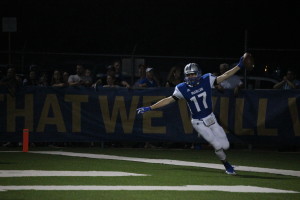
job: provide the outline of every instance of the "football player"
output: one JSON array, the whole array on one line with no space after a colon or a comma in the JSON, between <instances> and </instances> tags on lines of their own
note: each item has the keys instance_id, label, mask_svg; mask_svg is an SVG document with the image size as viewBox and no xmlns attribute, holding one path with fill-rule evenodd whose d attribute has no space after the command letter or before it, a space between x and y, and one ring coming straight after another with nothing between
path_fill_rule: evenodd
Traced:
<instances>
[{"instance_id":1,"label":"football player","mask_svg":"<svg viewBox=\"0 0 300 200\"><path fill-rule=\"evenodd\" d=\"M223 74L217 77L209 73L202 75L201 71L199 67L196 63L190 63L185 66L184 71L185 77L185 81L177 85L172 96L167 97L148 107L142 107L137 109L137 114L142 114L149 111L163 107L180 99L185 99L191 113L191 121L193 128L197 131L198 135L202 137L213 146L215 153L224 165L226 174L235 175L236 173L233 166L227 161L225 152L223 151L229 149L230 145L225 132L222 128L217 121L215 116L212 111L212 88L217 84L227 79L243 68L244 68L244 59L245 58L241 57L239 63L233 68L227 71Z\"/></svg>"}]
</instances>

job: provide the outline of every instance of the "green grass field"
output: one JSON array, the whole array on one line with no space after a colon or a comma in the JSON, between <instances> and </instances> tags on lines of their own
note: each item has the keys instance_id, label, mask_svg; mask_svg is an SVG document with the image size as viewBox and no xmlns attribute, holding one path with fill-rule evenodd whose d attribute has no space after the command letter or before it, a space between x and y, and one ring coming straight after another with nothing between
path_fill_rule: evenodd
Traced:
<instances>
[{"instance_id":1,"label":"green grass field","mask_svg":"<svg viewBox=\"0 0 300 200\"><path fill-rule=\"evenodd\" d=\"M225 174L223 170L195 167L158 164L145 163L128 161L85 158L56 155L50 155L16 152L3 152L9 150L20 151L20 148L0 148L0 170L40 170L63 171L119 171L132 173L145 174L150 176L99 177L66 177L62 176L46 177L0 177L0 186L11 185L58 185L62 186L67 185L81 185L114 186L118 185L143 186L173 186L196 185L223 185L227 186L244 185L263 187L285 190L290 190L300 192L300 177L243 171L238 172L238 176L230 176ZM131 199L216 199L229 200L238 199L242 200L257 199L289 199L293 200L300 199L300 193L296 194L282 193L244 193L212 191L96 191L63 191L10 190L6 191L0 191L0 200L26 199L30 200L65 199L79 200L94 199ZM167 159L196 162L213 163L220 164L212 150L200 150L150 149L100 148L94 147L92 148L64 148L60 149L38 148L31 149L31 151L46 151L44 150L99 154L114 155L132 157L160 159ZM294 170L300 171L300 153L288 153L264 151L230 150L227 155L233 165Z\"/></svg>"}]
</instances>

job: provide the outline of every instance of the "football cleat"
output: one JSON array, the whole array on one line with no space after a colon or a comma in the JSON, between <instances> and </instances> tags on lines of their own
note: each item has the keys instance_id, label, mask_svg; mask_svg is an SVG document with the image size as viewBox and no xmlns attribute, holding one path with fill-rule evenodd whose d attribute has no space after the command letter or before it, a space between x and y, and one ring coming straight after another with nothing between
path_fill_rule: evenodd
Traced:
<instances>
[{"instance_id":1,"label":"football cleat","mask_svg":"<svg viewBox=\"0 0 300 200\"><path fill-rule=\"evenodd\" d=\"M227 162L224 164L226 171L225 170L226 174L232 175L236 175L237 174L234 169L234 167L233 167Z\"/></svg>"},{"instance_id":2,"label":"football cleat","mask_svg":"<svg viewBox=\"0 0 300 200\"><path fill-rule=\"evenodd\" d=\"M234 169L233 167L229 169L226 169L225 173L226 171L226 174L233 175L237 175L237 174Z\"/></svg>"}]
</instances>

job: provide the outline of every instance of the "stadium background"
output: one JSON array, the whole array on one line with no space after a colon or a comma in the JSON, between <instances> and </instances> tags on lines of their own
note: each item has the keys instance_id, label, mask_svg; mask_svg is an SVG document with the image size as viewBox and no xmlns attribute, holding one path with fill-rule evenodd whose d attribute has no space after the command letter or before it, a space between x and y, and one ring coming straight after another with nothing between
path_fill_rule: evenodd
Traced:
<instances>
[{"instance_id":1,"label":"stadium background","mask_svg":"<svg viewBox=\"0 0 300 200\"><path fill-rule=\"evenodd\" d=\"M45 69L57 67L67 68L71 71L76 63L80 62L91 68L104 68L114 59L120 59L133 56L146 58L146 63L159 69L159 71L166 72L175 64L184 64L188 61L197 61L201 64L204 71L210 72L216 70L220 62L228 62L232 64L246 49L255 55L256 63L255 75L261 75L266 65L272 70L280 67L283 71L290 67L295 69L299 75L297 56L300 48L299 33L296 25L299 18L297 3L286 3L266 1L256 2L244 0L240 1L209 1L205 2L191 1L162 1L158 2L148 1L50 1L42 2L33 0L25 1L14 0L0 2L1 17L17 17L17 32L11 34L11 52L13 57L12 64L19 68L19 73L24 73L31 64L37 64ZM8 33L0 32L1 65L5 65L8 61ZM169 58L179 57L182 59L167 59ZM190 59L192 57L205 59ZM149 57L138 56L144 55Z\"/></svg>"},{"instance_id":2,"label":"stadium background","mask_svg":"<svg viewBox=\"0 0 300 200\"><path fill-rule=\"evenodd\" d=\"M231 105L235 103L244 104L244 130L250 130L253 135L244 135L237 138L255 144L263 144L262 148L233 146L227 155L238 172L238 176L228 176L215 156L210 146L197 146L193 149L189 148L116 148L112 145L107 148L102 148L89 142L101 134L111 139L116 135L123 139L129 136L122 131L125 126L114 106L121 106L125 101L126 113L134 113L136 104L131 105L132 99L137 98L141 104L145 97L170 94L172 90L164 88L154 89L155 95L151 91L143 90L135 91L124 89L116 91L112 89L95 91L90 88L38 88L30 87L23 90L16 99L9 96L5 88L0 88L0 142L8 140L19 142L26 123L32 125L34 130L29 133L34 137L36 146L31 142L28 153L23 153L21 143L0 147L0 199L76 199L80 200L95 199L236 199L246 200L255 199L300 199L299 194L275 193L212 191L124 191L117 189L110 191L82 191L82 187L105 186L141 186L146 188L150 186L175 186L183 187L187 185L212 186L251 186L300 192L299 165L299 135L299 90L281 91L248 90L242 92L237 99L230 94L214 94L216 116L222 116L222 112L234 117ZM2 0L0 4L0 17L14 17L17 21L17 32L9 33L0 31L0 67L7 69L8 63L16 67L18 73L27 73L32 64L38 65L42 71L51 71L57 68L74 73L76 64L80 63L97 72L103 72L112 61L125 59L132 60L143 59L148 66L154 67L162 78L173 65L184 65L188 62L196 62L200 64L204 72L212 72L217 70L220 63L226 62L233 64L247 50L255 56L256 68L250 75L257 76L269 76L278 66L283 72L289 67L293 68L299 76L299 55L300 44L298 23L300 16L298 3L289 1L278 2L270 1L227 0L193 1L133 1L89 0L85 1L73 0L54 1L20 0ZM115 172L129 172L147 175L142 177L45 176L37 177L35 173L28 177L13 177L10 170L17 170L16 174L36 170L46 172ZM169 111L156 111L159 117L162 112L173 122L167 125L177 132L177 138L169 132L173 140L186 139L188 143L197 137L191 133L188 138L183 135L182 127L176 129L178 120L183 121L176 108ZM100 116L103 108L111 116L115 114L114 119L122 122L115 125L119 131L106 133L101 132L107 130ZM184 161L194 164L207 164L217 166L213 168L140 162L134 161L150 159L171 162ZM74 95L83 101L87 100L92 102L82 103L84 112L72 119ZM65 145L57 145L60 139L73 140L72 134L76 134L78 140L88 139L88 148L82 147L78 141ZM57 113L62 114L68 131L75 127L75 133L55 131L64 122L57 117ZM26 190L20 189L14 190L19 186L44 186L50 191ZM69 121L83 117L84 135L76 131L80 124ZM74 191L51 190L55 186L63 187L78 186L78 190ZM154 127L166 125L161 117L152 119ZM72 157L63 155L77 153L81 154L86 153L91 157ZM137 131L142 131L142 118L136 118ZM39 145L39 140L52 141L49 146ZM229 117L229 128L239 120ZM142 133L143 139L152 139L150 133ZM155 134L154 140L161 140L165 135ZM269 75L264 73L265 65L270 67ZM109 101L109 106L100 108L101 103ZM37 132L40 123L46 132ZM91 121L99 131L92 131ZM292 172L299 175L292 176L284 172ZM116 103L113 99L126 99ZM278 174L272 174L272 171L282 171ZM95 158L104 155L104 160ZM117 160L107 159L110 155ZM13 190L5 190L6 185ZM9 52L9 40L12 48ZM223 103L230 105L219 107ZM278 136L272 136L277 130ZM109 95L108 101L104 98Z\"/></svg>"}]
</instances>

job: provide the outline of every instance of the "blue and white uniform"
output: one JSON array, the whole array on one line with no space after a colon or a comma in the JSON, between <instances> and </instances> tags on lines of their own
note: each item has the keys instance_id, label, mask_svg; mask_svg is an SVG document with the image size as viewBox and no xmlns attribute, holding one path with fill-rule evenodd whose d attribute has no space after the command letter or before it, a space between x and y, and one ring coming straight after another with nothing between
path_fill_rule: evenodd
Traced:
<instances>
[{"instance_id":1,"label":"blue and white uniform","mask_svg":"<svg viewBox=\"0 0 300 200\"><path fill-rule=\"evenodd\" d=\"M198 133L198 136L201 136L208 142L213 146L216 151L223 149L225 150L229 148L229 143L225 133L222 127L218 123L212 111L212 88L214 88L214 83L217 77L209 73L207 73L200 77L199 84L192 86L189 85L185 82L181 83L176 86L174 91L173 96L179 99L185 99L187 103L191 113L191 121L194 128Z\"/></svg>"},{"instance_id":2,"label":"blue and white uniform","mask_svg":"<svg viewBox=\"0 0 300 200\"><path fill-rule=\"evenodd\" d=\"M192 118L195 119L201 119L206 117L212 113L212 100L211 95L214 82L216 78L215 76L214 76L209 73L210 74L205 74L201 77L198 85L192 87L190 86L185 82L178 84L175 88L173 95L180 99L184 99L186 100L190 110Z\"/></svg>"}]
</instances>

